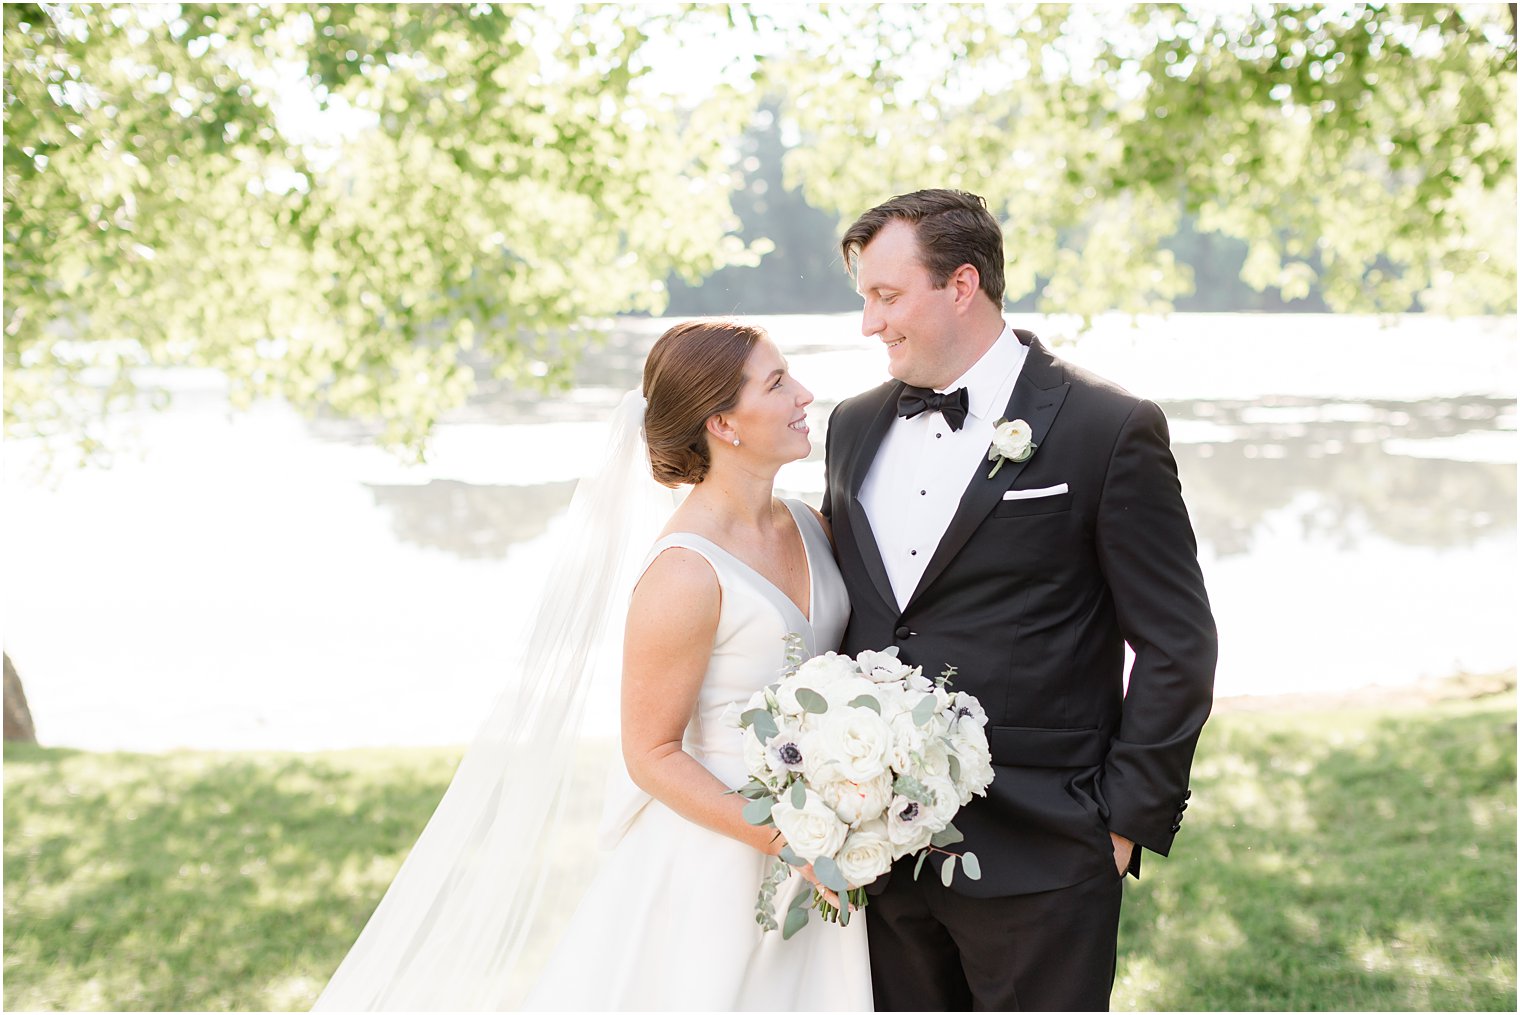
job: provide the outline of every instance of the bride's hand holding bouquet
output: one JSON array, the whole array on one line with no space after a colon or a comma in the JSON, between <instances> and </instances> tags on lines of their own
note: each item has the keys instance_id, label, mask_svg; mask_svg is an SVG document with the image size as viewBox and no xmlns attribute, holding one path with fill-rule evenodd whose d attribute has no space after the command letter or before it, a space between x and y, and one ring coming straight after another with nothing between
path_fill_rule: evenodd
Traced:
<instances>
[{"instance_id":1,"label":"bride's hand holding bouquet","mask_svg":"<svg viewBox=\"0 0 1520 1015\"><path fill-rule=\"evenodd\" d=\"M814 891L797 894L784 917L783 937L789 937L806 924L810 909L817 909L829 920L847 924L851 910L866 906L865 885L886 873L897 859L916 852L915 878L931 851L945 854L940 878L950 885L958 865L967 878L980 878L977 856L945 849L963 839L951 821L960 807L985 791L994 776L985 732L986 716L975 696L949 690L953 667L933 681L897 658L897 648L860 652L854 659L831 652L801 663L798 644L792 643L783 679L755 693L737 717L750 780L736 791L748 800L743 814L753 825L773 824L784 843L760 890L755 919L768 930L778 928L773 897L794 866L813 877Z\"/></svg>"}]
</instances>

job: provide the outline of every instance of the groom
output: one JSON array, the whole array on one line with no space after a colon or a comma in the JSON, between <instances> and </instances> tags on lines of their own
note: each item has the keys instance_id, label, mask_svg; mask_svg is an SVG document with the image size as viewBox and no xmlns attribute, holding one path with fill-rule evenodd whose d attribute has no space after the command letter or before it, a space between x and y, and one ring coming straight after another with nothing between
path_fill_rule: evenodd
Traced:
<instances>
[{"instance_id":1,"label":"groom","mask_svg":"<svg viewBox=\"0 0 1520 1015\"><path fill-rule=\"evenodd\" d=\"M926 190L894 198L862 215L843 236L842 251L864 301L863 333L884 343L893 381L840 403L827 426L824 514L829 517L853 612L841 652L899 646L901 657L933 676L954 665L954 688L976 694L986 711L995 777L986 799L973 800L955 820L983 871L979 881L958 872L947 890L933 861L917 880L899 863L871 903L868 922L873 984L878 1010L1106 1010L1114 976L1122 877L1139 872L1142 847L1166 855L1183 818L1193 749L1211 706L1217 639L1162 412L1156 406L1053 356L1032 333L1009 327L1002 317L1003 247L1000 228L980 197L956 191ZM988 461L997 422L1027 423L1027 435L999 441L1006 454ZM1126 642L1136 654L1126 690L1123 669Z\"/></svg>"}]
</instances>

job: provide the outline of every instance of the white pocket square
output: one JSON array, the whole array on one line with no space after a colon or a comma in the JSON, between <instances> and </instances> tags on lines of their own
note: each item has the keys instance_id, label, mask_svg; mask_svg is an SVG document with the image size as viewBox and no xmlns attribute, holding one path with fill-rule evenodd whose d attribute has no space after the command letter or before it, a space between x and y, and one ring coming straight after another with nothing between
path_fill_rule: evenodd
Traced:
<instances>
[{"instance_id":1,"label":"white pocket square","mask_svg":"<svg viewBox=\"0 0 1520 1015\"><path fill-rule=\"evenodd\" d=\"M1055 486L1031 489L1012 489L1005 492L1002 496L1003 501L1040 498L1054 496L1068 492L1068 483L1062 483Z\"/></svg>"}]
</instances>

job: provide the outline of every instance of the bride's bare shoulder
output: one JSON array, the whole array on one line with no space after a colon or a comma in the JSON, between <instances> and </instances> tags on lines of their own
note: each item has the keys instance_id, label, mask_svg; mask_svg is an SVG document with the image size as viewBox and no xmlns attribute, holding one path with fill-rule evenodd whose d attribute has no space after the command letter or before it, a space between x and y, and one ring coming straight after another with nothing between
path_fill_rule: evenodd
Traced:
<instances>
[{"instance_id":1,"label":"bride's bare shoulder","mask_svg":"<svg viewBox=\"0 0 1520 1015\"><path fill-rule=\"evenodd\" d=\"M712 565L702 553L687 546L673 545L660 550L646 568L634 590L634 606L644 604L679 616L682 611L711 603L715 606L721 589Z\"/></svg>"}]
</instances>

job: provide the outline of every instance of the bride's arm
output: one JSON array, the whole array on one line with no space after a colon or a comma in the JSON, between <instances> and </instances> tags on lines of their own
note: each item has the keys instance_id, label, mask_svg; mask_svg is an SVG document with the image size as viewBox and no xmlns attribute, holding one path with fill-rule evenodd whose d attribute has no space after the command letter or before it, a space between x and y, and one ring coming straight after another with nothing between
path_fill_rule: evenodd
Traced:
<instances>
[{"instance_id":1,"label":"bride's arm","mask_svg":"<svg viewBox=\"0 0 1520 1015\"><path fill-rule=\"evenodd\" d=\"M741 814L745 802L682 748L683 734L692 715L708 664L719 617L721 590L711 566L699 553L675 546L661 553L645 572L632 597L625 633L621 707L623 757L631 778L642 789L686 819L774 856L784 843L772 826L751 826Z\"/></svg>"}]
</instances>

